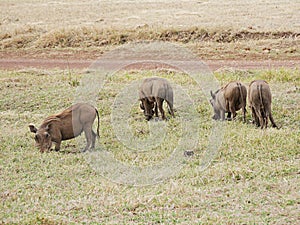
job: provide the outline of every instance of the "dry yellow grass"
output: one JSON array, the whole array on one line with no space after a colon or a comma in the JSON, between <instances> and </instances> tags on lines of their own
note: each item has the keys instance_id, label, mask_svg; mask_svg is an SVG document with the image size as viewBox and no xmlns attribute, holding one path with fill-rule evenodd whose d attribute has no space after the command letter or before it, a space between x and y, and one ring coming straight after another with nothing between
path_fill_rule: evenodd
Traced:
<instances>
[{"instance_id":1,"label":"dry yellow grass","mask_svg":"<svg viewBox=\"0 0 300 225\"><path fill-rule=\"evenodd\" d=\"M277 1L268 2L259 0L246 2L229 0L225 1L182 1L176 0L166 1L54 1L13 0L13 1L0 1L1 14L0 19L1 30L0 35L0 48L1 52L51 48L59 49L74 48L81 50L96 48L103 50L102 46L118 45L129 42L144 40L157 40L179 42L187 46L203 58L247 58L298 59L300 53L296 46L300 46L299 2Z\"/></svg>"},{"instance_id":2,"label":"dry yellow grass","mask_svg":"<svg viewBox=\"0 0 300 225\"><path fill-rule=\"evenodd\" d=\"M186 0L167 0L155 1L151 0L133 1L127 1L115 0L111 1L87 0L60 1L24 0L12 0L8 1L0 0L1 12L0 18L2 29L13 29L21 27L25 25L37 27L47 31L59 28L65 28L71 26L87 26L96 25L104 29L131 29L141 26L149 26L154 28L168 28L172 27L181 28L187 28L194 26L209 28L222 28L244 29L250 27L256 30L262 31L287 30L300 31L299 17L300 5L300 1L288 1L274 0L270 2L262 0L246 1L224 0L225 1L211 0L188 1Z\"/></svg>"}]
</instances>

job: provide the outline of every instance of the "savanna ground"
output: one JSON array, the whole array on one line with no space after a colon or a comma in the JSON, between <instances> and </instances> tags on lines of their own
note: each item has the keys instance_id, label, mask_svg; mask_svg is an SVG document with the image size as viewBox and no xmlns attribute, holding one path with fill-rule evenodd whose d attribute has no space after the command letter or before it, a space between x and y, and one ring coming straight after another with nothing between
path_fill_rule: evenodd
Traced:
<instances>
[{"instance_id":1,"label":"savanna ground","mask_svg":"<svg viewBox=\"0 0 300 225\"><path fill-rule=\"evenodd\" d=\"M83 143L73 139L63 143L61 152L40 153L34 146L33 134L29 133L28 123L39 125L46 116L59 112L73 103L78 89L87 73L75 66L65 70L46 67L16 69L3 66L0 72L0 124L1 128L0 145L0 223L7 224L159 224L233 224L298 224L300 208L299 175L300 161L300 116L299 112L300 90L299 58L300 2L271 1L272 3L257 0L245 3L241 1L109 1L65 1L13 0L0 2L0 53L2 61L35 59L40 60L94 60L118 46L135 41L168 41L189 49L202 60L224 60L226 67L226 60L263 61L292 61L288 68L264 68L247 70L223 69L213 72L221 85L232 80L240 80L247 85L254 79L264 79L269 82L273 95L272 114L280 129L269 128L262 131L251 124L249 109L246 124L242 122L239 111L237 121L225 122L225 131L221 146L209 167L200 171L199 167L207 151L212 128L217 124L211 120L212 110L200 87L185 73L164 68L153 70L122 70L107 79L105 86L97 94L96 105L100 114L100 137L96 146L104 146L114 158L125 165L145 167L158 164L168 158L181 140L185 113L178 102L180 96L175 92L176 117L166 122L166 133L160 145L150 150L137 152L127 148L116 137L111 122L112 106L121 89L144 77L153 76L165 77L180 87L191 97L198 121L199 140L192 157L185 157L183 153L178 160L184 162L180 172L160 183L146 186L119 184L113 181L113 174L103 174L89 160L90 153L79 153ZM149 136L150 131L136 100L132 106L127 119L132 133L142 141ZM83 134L78 140L84 140Z\"/></svg>"}]
</instances>

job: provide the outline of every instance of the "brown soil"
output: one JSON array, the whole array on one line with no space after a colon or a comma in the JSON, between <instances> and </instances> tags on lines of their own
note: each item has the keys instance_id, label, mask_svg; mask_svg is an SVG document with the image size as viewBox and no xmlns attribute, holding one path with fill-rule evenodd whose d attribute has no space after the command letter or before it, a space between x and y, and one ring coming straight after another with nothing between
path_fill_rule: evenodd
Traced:
<instances>
[{"instance_id":1,"label":"brown soil","mask_svg":"<svg viewBox=\"0 0 300 225\"><path fill-rule=\"evenodd\" d=\"M28 68L49 69L74 69L81 70L86 69L104 53L102 52L87 51L71 52L59 52L46 51L42 52L28 52L22 53L4 52L0 52L0 69L9 70L24 69ZM300 59L279 60L269 59L259 59L254 58L246 59L237 59L226 59L222 60L218 59L201 59L205 63L214 71L222 69L268 69L284 67L289 68L300 68ZM135 68L139 68L142 66L136 65ZM158 67L155 64L154 68ZM131 66L130 69L134 69ZM147 69L150 67L148 65Z\"/></svg>"}]
</instances>

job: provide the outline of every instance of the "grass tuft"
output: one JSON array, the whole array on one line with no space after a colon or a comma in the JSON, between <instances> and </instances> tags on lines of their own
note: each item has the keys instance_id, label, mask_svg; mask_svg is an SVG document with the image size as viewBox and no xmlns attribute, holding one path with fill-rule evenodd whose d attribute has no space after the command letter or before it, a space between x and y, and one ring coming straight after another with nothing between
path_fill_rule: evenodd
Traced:
<instances>
[{"instance_id":1,"label":"grass tuft","mask_svg":"<svg viewBox=\"0 0 300 225\"><path fill-rule=\"evenodd\" d=\"M244 49L243 51L235 54L252 55L264 55L267 48L268 52L267 56L275 58L283 56L296 57L300 53L293 46L298 45L300 33L289 31L279 31L275 32L265 31L240 30L224 29L208 29L199 27L181 28L158 28L154 29L148 26L131 29L116 30L114 29L104 29L94 26L82 26L58 28L48 31L29 26L22 29L18 28L12 31L0 33L0 49L6 50L23 48L50 49L56 48L61 49L86 49L109 46L120 45L131 42L146 41L166 41L192 45L192 49L202 55L204 50L209 47L209 50L220 51L224 54L229 51L234 51ZM236 46L241 45L237 48L233 48L232 45ZM251 46L248 45L251 41Z\"/></svg>"}]
</instances>

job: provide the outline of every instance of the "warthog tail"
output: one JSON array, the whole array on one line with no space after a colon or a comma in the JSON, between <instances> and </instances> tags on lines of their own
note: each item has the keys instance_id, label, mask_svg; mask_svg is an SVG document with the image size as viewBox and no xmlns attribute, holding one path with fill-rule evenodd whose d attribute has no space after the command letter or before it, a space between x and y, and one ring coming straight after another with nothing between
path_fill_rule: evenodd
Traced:
<instances>
[{"instance_id":1,"label":"warthog tail","mask_svg":"<svg viewBox=\"0 0 300 225\"><path fill-rule=\"evenodd\" d=\"M170 114L174 117L173 102L173 91L171 87L169 87L167 91L166 98L167 99L165 99L167 103L168 109L169 114Z\"/></svg>"},{"instance_id":2,"label":"warthog tail","mask_svg":"<svg viewBox=\"0 0 300 225\"><path fill-rule=\"evenodd\" d=\"M168 101L166 99L167 105L167 107L169 114L172 114L173 109L173 105Z\"/></svg>"},{"instance_id":3,"label":"warthog tail","mask_svg":"<svg viewBox=\"0 0 300 225\"><path fill-rule=\"evenodd\" d=\"M244 106L247 104L244 102L244 99L242 89L241 83L238 82L237 85L239 89L241 99L243 107Z\"/></svg>"},{"instance_id":4,"label":"warthog tail","mask_svg":"<svg viewBox=\"0 0 300 225\"><path fill-rule=\"evenodd\" d=\"M264 117L266 116L266 112L265 111L263 98L262 93L262 85L261 84L257 86L258 91L261 105L261 107Z\"/></svg>"},{"instance_id":5,"label":"warthog tail","mask_svg":"<svg viewBox=\"0 0 300 225\"><path fill-rule=\"evenodd\" d=\"M97 109L95 107L95 109L97 116L98 121L97 126L97 133L98 139L100 137L99 130L100 121L99 120L99 114Z\"/></svg>"}]
</instances>

